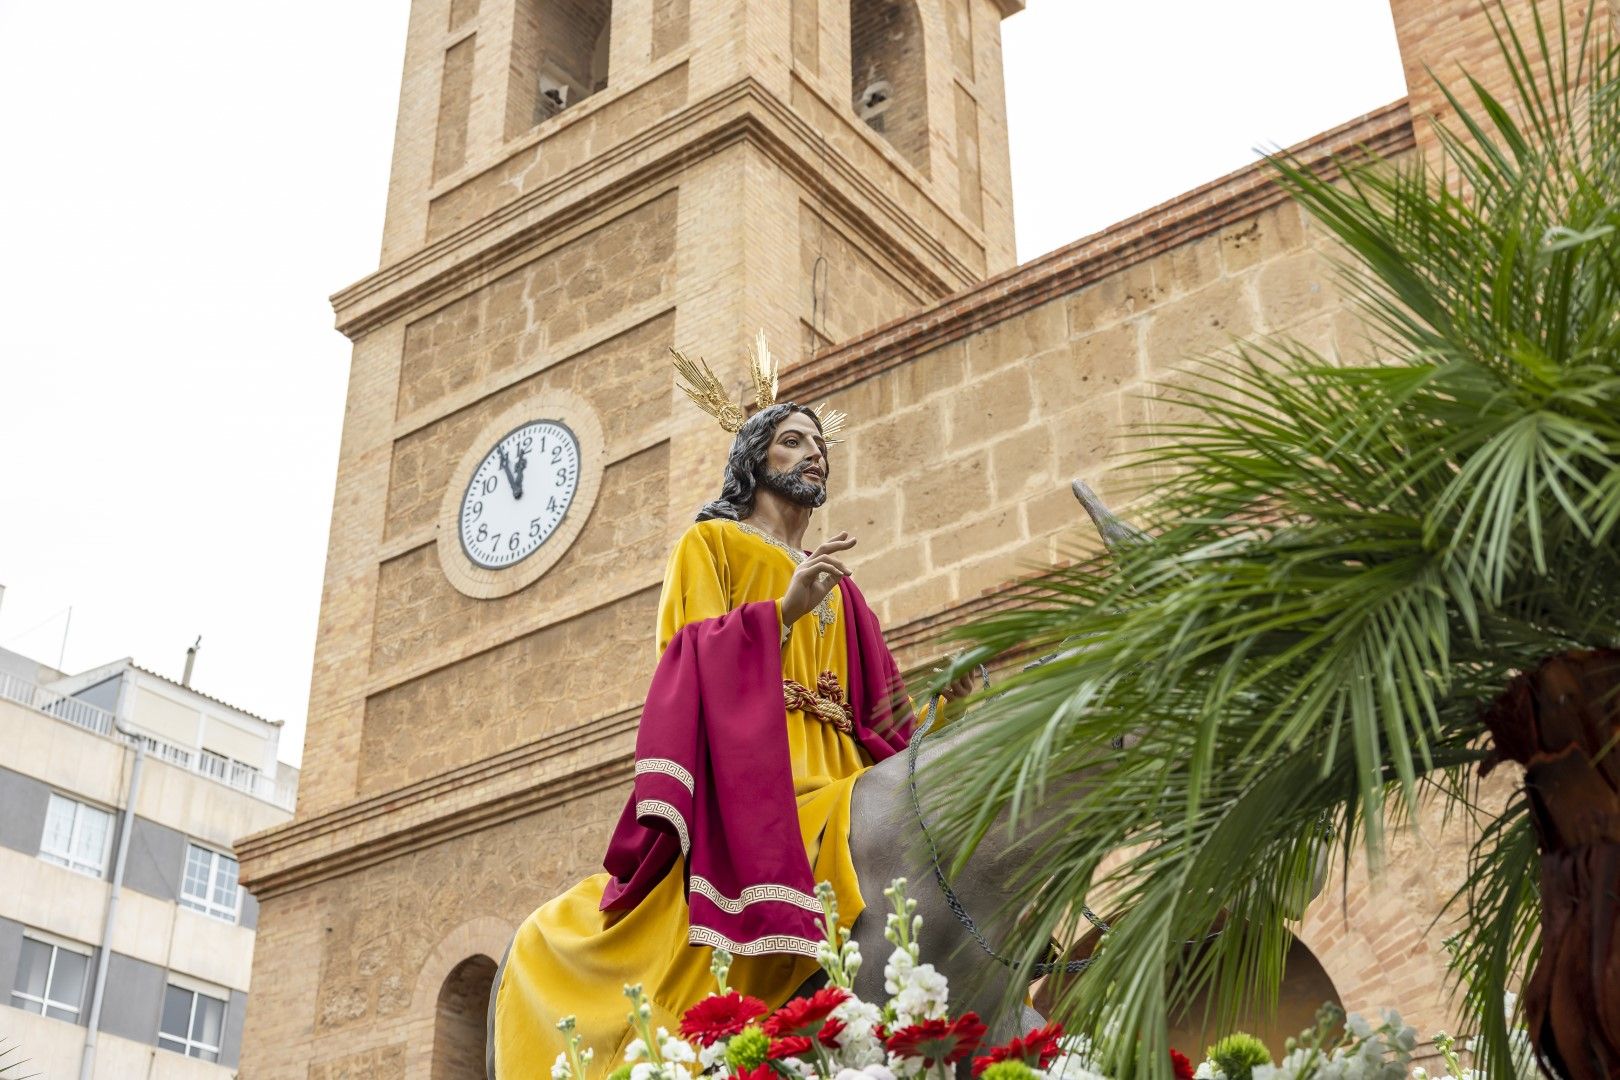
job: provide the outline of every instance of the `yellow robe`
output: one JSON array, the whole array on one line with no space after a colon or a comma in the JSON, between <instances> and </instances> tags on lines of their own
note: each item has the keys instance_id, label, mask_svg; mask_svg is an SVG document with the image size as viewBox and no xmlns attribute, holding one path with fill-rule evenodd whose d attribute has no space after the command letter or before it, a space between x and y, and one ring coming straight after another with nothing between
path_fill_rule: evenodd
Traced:
<instances>
[{"instance_id":1,"label":"yellow robe","mask_svg":"<svg viewBox=\"0 0 1620 1080\"><path fill-rule=\"evenodd\" d=\"M599 911L608 874L593 875L535 911L516 933L497 994L495 1037L497 1073L503 1080L544 1076L564 1044L554 1025L564 1016L576 1016L582 1045L595 1048L594 1073L600 1077L617 1065L630 1038L624 985L641 983L654 1008L653 1024L676 1032L681 1014L714 989L709 947L687 945L688 917L682 863L678 860L659 884L631 911ZM660 655L680 628L694 621L717 617L745 603L781 598L798 561L787 547L742 523L706 520L687 529L670 558L660 603L657 642ZM872 761L854 738L796 709L785 713L800 829L815 880L833 883L843 925L850 926L864 908L849 850L850 796L855 779ZM841 593L834 588L824 608L803 617L794 626L782 654L783 676L813 689L823 671L849 686ZM732 986L777 1007L816 970L815 960L797 954L736 957L729 979Z\"/></svg>"}]
</instances>

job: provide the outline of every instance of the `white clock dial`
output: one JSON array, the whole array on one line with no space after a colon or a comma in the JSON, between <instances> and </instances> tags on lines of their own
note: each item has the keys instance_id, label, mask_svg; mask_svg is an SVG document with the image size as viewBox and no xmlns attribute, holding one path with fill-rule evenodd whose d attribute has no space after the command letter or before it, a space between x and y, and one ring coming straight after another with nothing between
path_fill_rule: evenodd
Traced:
<instances>
[{"instance_id":1,"label":"white clock dial","mask_svg":"<svg viewBox=\"0 0 1620 1080\"><path fill-rule=\"evenodd\" d=\"M575 435L567 425L553 419L528 422L503 436L479 463L463 496L458 520L462 551L477 566L496 569L515 565L540 548L564 520L580 483L581 447Z\"/></svg>"}]
</instances>

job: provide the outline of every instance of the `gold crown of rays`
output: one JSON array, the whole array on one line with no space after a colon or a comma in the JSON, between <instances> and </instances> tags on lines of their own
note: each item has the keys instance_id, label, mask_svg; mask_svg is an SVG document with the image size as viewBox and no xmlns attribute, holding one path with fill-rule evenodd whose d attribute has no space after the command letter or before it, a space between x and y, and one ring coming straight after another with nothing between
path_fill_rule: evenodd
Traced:
<instances>
[{"instance_id":1,"label":"gold crown of rays","mask_svg":"<svg viewBox=\"0 0 1620 1080\"><path fill-rule=\"evenodd\" d=\"M742 404L733 400L718 377L701 357L694 360L672 347L673 364L683 381L676 384L697 406L714 418L727 433L736 434L749 415ZM763 409L775 404L778 390L778 367L768 348L764 332L760 330L751 351L749 369L754 388L755 408ZM839 435L848 421L848 415L824 404L814 411L821 424L822 435L828 444L841 442Z\"/></svg>"}]
</instances>

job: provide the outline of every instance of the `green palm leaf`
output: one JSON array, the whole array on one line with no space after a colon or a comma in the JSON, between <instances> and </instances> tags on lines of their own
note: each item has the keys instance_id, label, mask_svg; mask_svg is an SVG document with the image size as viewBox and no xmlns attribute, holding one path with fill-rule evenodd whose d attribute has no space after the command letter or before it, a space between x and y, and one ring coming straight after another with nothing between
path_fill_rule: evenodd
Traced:
<instances>
[{"instance_id":1,"label":"green palm leaf","mask_svg":"<svg viewBox=\"0 0 1620 1080\"><path fill-rule=\"evenodd\" d=\"M926 778L950 797L944 828L963 857L1005 812L1036 837L1021 894L1032 910L1012 945L1027 965L1038 961L1050 937L1077 938L1081 905L1121 914L1088 971L1059 987L1062 1014L1083 1025L1118 1024L1116 1067L1126 1076L1162 1073L1167 1015L1211 989L1229 1012L1276 995L1291 915L1325 843L1345 865L1359 853L1379 865L1387 836L1433 797L1466 807L1487 746L1480 714L1515 674L1564 649L1620 645L1620 57L1581 28L1537 26L1528 43L1496 19L1515 92L1506 102L1470 81L1470 103L1452 97L1460 127L1441 136L1442 161L1345 161L1331 180L1283 154L1272 159L1282 183L1339 243L1344 288L1385 358L1375 365L1344 366L1287 340L1250 344L1193 365L1175 396L1195 419L1158 427L1130 464L1162 479L1143 505L1153 543L1120 547L1044 578L1031 604L971 624L955 671L1037 651L1057 658L1004 679L976 711L957 748ZM1482 822L1469 878L1447 912L1460 921L1454 965L1472 1011L1482 1018L1486 1066L1508 1068L1503 990L1533 957L1538 939L1535 842L1521 801Z\"/></svg>"}]
</instances>

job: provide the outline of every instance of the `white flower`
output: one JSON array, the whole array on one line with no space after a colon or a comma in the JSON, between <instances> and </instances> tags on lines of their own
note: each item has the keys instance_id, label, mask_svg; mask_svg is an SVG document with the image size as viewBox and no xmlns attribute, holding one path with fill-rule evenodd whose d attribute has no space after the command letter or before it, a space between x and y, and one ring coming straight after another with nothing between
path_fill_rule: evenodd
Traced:
<instances>
[{"instance_id":1,"label":"white flower","mask_svg":"<svg viewBox=\"0 0 1620 1080\"><path fill-rule=\"evenodd\" d=\"M851 996L833 1010L832 1017L844 1023L845 1027L837 1036L838 1048L832 1052L832 1059L846 1071L859 1070L884 1060L884 1051L874 1029L881 1023L882 1014L878 1007ZM895 1080L892 1075L879 1080Z\"/></svg>"},{"instance_id":2,"label":"white flower","mask_svg":"<svg viewBox=\"0 0 1620 1080\"><path fill-rule=\"evenodd\" d=\"M1059 1046L1074 1047L1053 1060L1044 1075L1051 1080L1109 1080L1098 1071L1096 1063L1092 1060L1090 1040L1084 1036L1064 1038Z\"/></svg>"},{"instance_id":3,"label":"white flower","mask_svg":"<svg viewBox=\"0 0 1620 1080\"><path fill-rule=\"evenodd\" d=\"M900 1080L907 1080L921 1076L925 1068L923 1059L917 1058L902 1057L892 1053L887 1053L887 1066L891 1073Z\"/></svg>"},{"instance_id":4,"label":"white flower","mask_svg":"<svg viewBox=\"0 0 1620 1080\"><path fill-rule=\"evenodd\" d=\"M946 978L937 972L932 964L920 964L909 971L892 998L898 1024L904 1026L930 1019L942 1019L947 1015L948 987Z\"/></svg>"},{"instance_id":5,"label":"white flower","mask_svg":"<svg viewBox=\"0 0 1620 1080\"><path fill-rule=\"evenodd\" d=\"M638 1037L630 1042L626 1047L624 1057L625 1061L633 1063L649 1056L647 1046L644 1040Z\"/></svg>"},{"instance_id":6,"label":"white flower","mask_svg":"<svg viewBox=\"0 0 1620 1080\"><path fill-rule=\"evenodd\" d=\"M561 1052L557 1056L550 1070L552 1080L570 1080L571 1070L566 1052Z\"/></svg>"},{"instance_id":7,"label":"white flower","mask_svg":"<svg viewBox=\"0 0 1620 1080\"><path fill-rule=\"evenodd\" d=\"M726 1040L718 1040L709 1046L702 1048L698 1053L698 1061L701 1069L706 1072L724 1062L726 1050Z\"/></svg>"},{"instance_id":8,"label":"white flower","mask_svg":"<svg viewBox=\"0 0 1620 1080\"><path fill-rule=\"evenodd\" d=\"M666 1062L677 1063L691 1063L696 1061L696 1054L691 1046L683 1040L676 1038L666 1038L660 1042L660 1052Z\"/></svg>"},{"instance_id":9,"label":"white flower","mask_svg":"<svg viewBox=\"0 0 1620 1080\"><path fill-rule=\"evenodd\" d=\"M1210 1061L1206 1059L1197 1066L1194 1075L1196 1080L1224 1080L1224 1074Z\"/></svg>"},{"instance_id":10,"label":"white flower","mask_svg":"<svg viewBox=\"0 0 1620 1080\"><path fill-rule=\"evenodd\" d=\"M1061 1056L1054 1060L1045 1075L1051 1080L1109 1080L1104 1075L1093 1070L1091 1061L1084 1055L1069 1053Z\"/></svg>"},{"instance_id":11,"label":"white flower","mask_svg":"<svg viewBox=\"0 0 1620 1080\"><path fill-rule=\"evenodd\" d=\"M898 993L909 980L910 975L916 964L914 959L908 951L903 949L895 949L891 954L884 968L885 984L885 992L892 996Z\"/></svg>"},{"instance_id":12,"label":"white flower","mask_svg":"<svg viewBox=\"0 0 1620 1080\"><path fill-rule=\"evenodd\" d=\"M869 1064L859 1071L869 1080L896 1080L895 1074L884 1064Z\"/></svg>"}]
</instances>

